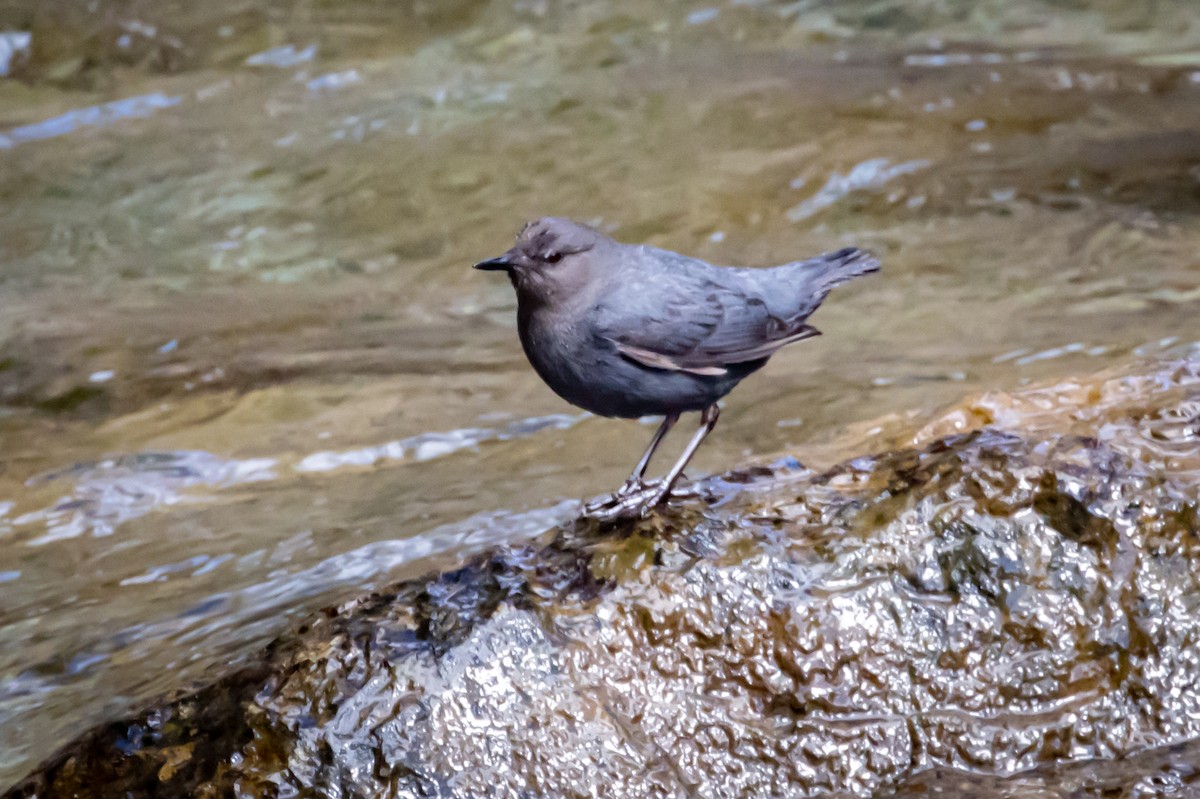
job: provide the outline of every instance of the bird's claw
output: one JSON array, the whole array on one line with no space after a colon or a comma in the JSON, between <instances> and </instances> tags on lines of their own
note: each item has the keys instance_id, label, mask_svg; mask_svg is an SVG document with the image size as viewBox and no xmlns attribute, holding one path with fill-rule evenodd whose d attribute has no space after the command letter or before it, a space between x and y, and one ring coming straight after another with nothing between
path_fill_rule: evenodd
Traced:
<instances>
[{"instance_id":1,"label":"bird's claw","mask_svg":"<svg viewBox=\"0 0 1200 799\"><path fill-rule=\"evenodd\" d=\"M659 484L627 484L616 492L585 505L584 512L587 517L602 521L611 521L624 518L634 518L644 514L651 506L651 500L656 498L661 492Z\"/></svg>"},{"instance_id":2,"label":"bird's claw","mask_svg":"<svg viewBox=\"0 0 1200 799\"><path fill-rule=\"evenodd\" d=\"M698 497L700 492L691 485L681 487L677 486L668 493L662 481L647 482L630 480L615 493L595 500L585 505L584 512L585 517L601 521L611 521L644 517L654 508L666 503L669 499Z\"/></svg>"},{"instance_id":3,"label":"bird's claw","mask_svg":"<svg viewBox=\"0 0 1200 799\"><path fill-rule=\"evenodd\" d=\"M645 501L661 487L659 482L647 483L643 481L631 479L615 492L606 496L598 498L585 505L585 513L589 516L600 518L617 518Z\"/></svg>"},{"instance_id":4,"label":"bird's claw","mask_svg":"<svg viewBox=\"0 0 1200 799\"><path fill-rule=\"evenodd\" d=\"M660 481L655 481L651 483L647 483L639 478L630 478L624 483L622 487L615 492L611 497L620 498L643 493L648 489L658 485L662 482Z\"/></svg>"}]
</instances>

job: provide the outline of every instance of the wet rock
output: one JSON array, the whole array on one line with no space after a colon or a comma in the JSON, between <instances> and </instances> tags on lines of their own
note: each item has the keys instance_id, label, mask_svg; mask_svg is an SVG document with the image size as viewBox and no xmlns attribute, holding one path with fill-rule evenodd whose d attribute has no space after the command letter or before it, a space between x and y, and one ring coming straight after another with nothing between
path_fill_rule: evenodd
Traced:
<instances>
[{"instance_id":1,"label":"wet rock","mask_svg":"<svg viewBox=\"0 0 1200 799\"><path fill-rule=\"evenodd\" d=\"M9 797L187 795L384 797L862 796L953 791L962 796L1144 796L1188 786L1200 762L1200 688L1200 361L1194 358L1013 395L990 394L952 409L909 436L914 445L813 473L792 464L709 481L713 502L674 509L637 525L602 529L580 522L525 547L497 550L450 573L408 582L329 610L275 643L258 668L231 676L197 694L86 735Z\"/></svg>"}]
</instances>

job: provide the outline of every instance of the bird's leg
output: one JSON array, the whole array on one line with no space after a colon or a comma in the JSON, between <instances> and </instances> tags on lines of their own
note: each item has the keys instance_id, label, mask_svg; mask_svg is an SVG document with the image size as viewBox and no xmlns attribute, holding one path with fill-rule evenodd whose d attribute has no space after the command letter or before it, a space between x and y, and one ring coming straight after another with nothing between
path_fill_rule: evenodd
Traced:
<instances>
[{"instance_id":1,"label":"bird's leg","mask_svg":"<svg viewBox=\"0 0 1200 799\"><path fill-rule=\"evenodd\" d=\"M647 485L640 480L653 449L670 428L667 422L674 424L678 416L666 419L647 453L622 491L586 507L587 515L605 521L634 517L644 514L646 510L662 503L668 498L690 460L703 441L716 425L719 415L719 407L714 404L705 408L701 416L701 425L664 480Z\"/></svg>"},{"instance_id":2,"label":"bird's leg","mask_svg":"<svg viewBox=\"0 0 1200 799\"><path fill-rule=\"evenodd\" d=\"M664 502L669 496L687 464L705 438L716 425L719 414L718 406L714 404L704 409L701 418L701 425L665 479L648 485L643 484L631 491L608 497L602 502L589 505L586 509L587 513L594 518L607 521L643 515L649 509Z\"/></svg>"},{"instance_id":3,"label":"bird's leg","mask_svg":"<svg viewBox=\"0 0 1200 799\"><path fill-rule=\"evenodd\" d=\"M631 475L620 489L614 493L588 504L585 508L586 513L593 515L611 511L624 504L626 500L643 499L650 489L643 481L646 470L657 448L678 420L680 414L668 414L658 428Z\"/></svg>"},{"instance_id":4,"label":"bird's leg","mask_svg":"<svg viewBox=\"0 0 1200 799\"><path fill-rule=\"evenodd\" d=\"M701 417L701 425L685 449L664 480L662 484L647 504L648 508L662 503L668 498L687 465L701 444L715 427L719 418L719 406L715 403L703 409Z\"/></svg>"},{"instance_id":5,"label":"bird's leg","mask_svg":"<svg viewBox=\"0 0 1200 799\"><path fill-rule=\"evenodd\" d=\"M666 415L651 440L647 448L637 464L634 470L623 486L615 493L619 497L637 492L646 487L643 480L650 462L657 448L679 419L679 413Z\"/></svg>"}]
</instances>

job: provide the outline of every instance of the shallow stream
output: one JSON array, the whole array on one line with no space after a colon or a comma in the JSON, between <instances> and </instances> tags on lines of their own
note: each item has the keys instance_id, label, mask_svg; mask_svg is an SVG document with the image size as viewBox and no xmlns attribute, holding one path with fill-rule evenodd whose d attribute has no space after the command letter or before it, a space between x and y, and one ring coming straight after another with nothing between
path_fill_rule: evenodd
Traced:
<instances>
[{"instance_id":1,"label":"shallow stream","mask_svg":"<svg viewBox=\"0 0 1200 799\"><path fill-rule=\"evenodd\" d=\"M584 416L555 398L528 368L516 340L511 287L468 266L505 249L523 220L546 213L579 217L627 241L646 241L722 263L768 265L855 243L878 251L885 274L839 291L813 319L826 335L783 352L732 396L695 469L706 473L785 449L817 467L873 446L869 421L924 411L968 394L1102 369L1200 340L1200 11L1192 0L668 2L222 0L203 4L0 0L0 680L0 789L17 780L82 729L228 669L299 615L368 587L448 565L485 546L536 534L622 479L654 428Z\"/></svg>"}]
</instances>

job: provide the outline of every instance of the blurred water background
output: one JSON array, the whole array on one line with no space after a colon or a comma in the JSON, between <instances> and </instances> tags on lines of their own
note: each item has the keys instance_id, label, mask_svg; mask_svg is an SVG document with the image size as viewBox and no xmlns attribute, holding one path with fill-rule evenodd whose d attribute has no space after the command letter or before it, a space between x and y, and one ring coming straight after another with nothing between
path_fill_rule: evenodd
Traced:
<instances>
[{"instance_id":1,"label":"blurred water background","mask_svg":"<svg viewBox=\"0 0 1200 799\"><path fill-rule=\"evenodd\" d=\"M503 536L525 537L570 514L576 501L620 482L652 428L583 416L557 399L528 368L516 340L511 287L468 269L473 261L503 251L524 219L548 213L577 217L628 241L646 241L722 263L773 264L854 243L880 252L886 274L843 291L813 319L826 336L784 351L733 396L695 468L707 472L785 449L819 466L853 450L829 444L850 423L927 409L972 392L1096 370L1200 339L1200 9L1193 0L742 0L647 3L630 0L221 0L200 4L155 0L0 0L0 788L17 780L85 726L120 716L147 698L211 678L312 608L383 582L451 563Z\"/></svg>"}]
</instances>

